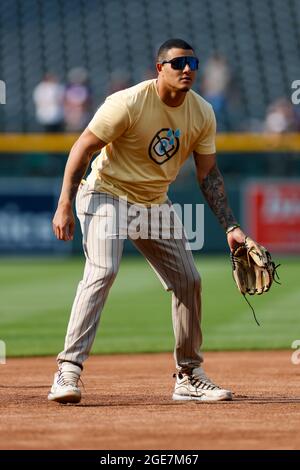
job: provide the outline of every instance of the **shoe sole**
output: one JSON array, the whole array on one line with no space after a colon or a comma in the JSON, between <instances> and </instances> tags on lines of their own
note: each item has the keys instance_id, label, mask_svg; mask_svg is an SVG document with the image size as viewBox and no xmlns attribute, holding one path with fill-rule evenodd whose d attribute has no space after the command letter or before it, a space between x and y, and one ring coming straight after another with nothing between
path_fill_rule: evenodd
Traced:
<instances>
[{"instance_id":1,"label":"shoe sole","mask_svg":"<svg viewBox=\"0 0 300 470\"><path fill-rule=\"evenodd\" d=\"M49 393L48 398L49 401L53 401L64 404L71 403L79 403L81 399L81 395L70 394L68 395L60 396L56 396L51 393Z\"/></svg>"},{"instance_id":2,"label":"shoe sole","mask_svg":"<svg viewBox=\"0 0 300 470\"><path fill-rule=\"evenodd\" d=\"M227 394L223 396L217 397L209 397L202 395L204 396L199 397L187 395L182 395L176 394L174 393L172 397L173 400L178 401L194 401L207 402L226 401L230 401L232 400L232 396L231 394Z\"/></svg>"}]
</instances>

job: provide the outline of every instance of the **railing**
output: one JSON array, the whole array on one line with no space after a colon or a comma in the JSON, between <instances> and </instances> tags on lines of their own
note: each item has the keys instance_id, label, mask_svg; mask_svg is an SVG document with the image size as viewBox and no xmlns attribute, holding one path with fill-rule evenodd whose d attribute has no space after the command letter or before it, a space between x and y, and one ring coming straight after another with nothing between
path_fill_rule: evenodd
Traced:
<instances>
[{"instance_id":1,"label":"railing","mask_svg":"<svg viewBox=\"0 0 300 470\"><path fill-rule=\"evenodd\" d=\"M217 135L217 152L300 152L300 133L273 134L243 133L221 133ZM5 153L38 152L49 152L68 153L71 147L80 134L44 134L40 133L30 134L19 134L9 133L7 134L0 134L0 152Z\"/></svg>"}]
</instances>

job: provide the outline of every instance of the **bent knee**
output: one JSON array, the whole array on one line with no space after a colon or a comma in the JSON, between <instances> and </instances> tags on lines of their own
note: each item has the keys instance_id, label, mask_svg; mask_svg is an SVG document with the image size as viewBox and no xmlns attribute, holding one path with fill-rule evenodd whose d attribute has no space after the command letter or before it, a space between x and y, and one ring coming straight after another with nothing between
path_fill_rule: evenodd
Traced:
<instances>
[{"instance_id":1,"label":"bent knee","mask_svg":"<svg viewBox=\"0 0 300 470\"><path fill-rule=\"evenodd\" d=\"M87 274L84 276L87 281L91 281L95 284L103 284L107 285L112 284L117 275L118 271L118 267L113 265L106 266L104 267L97 265L93 264L92 267L90 264L88 271L84 274Z\"/></svg>"},{"instance_id":2,"label":"bent knee","mask_svg":"<svg viewBox=\"0 0 300 470\"><path fill-rule=\"evenodd\" d=\"M112 283L113 281L116 277L118 272L118 268L115 266L111 266L113 265L102 268L101 267L99 274L100 274L100 278L104 278L107 282Z\"/></svg>"},{"instance_id":3,"label":"bent knee","mask_svg":"<svg viewBox=\"0 0 300 470\"><path fill-rule=\"evenodd\" d=\"M183 276L178 278L177 283L181 290L183 289L186 291L190 292L191 290L196 291L201 291L201 278L198 272L196 271L192 271L192 272L184 274L183 275Z\"/></svg>"},{"instance_id":4,"label":"bent knee","mask_svg":"<svg viewBox=\"0 0 300 470\"><path fill-rule=\"evenodd\" d=\"M201 290L201 278L198 272L194 272L189 276L187 277L187 281L188 287L192 286L195 289Z\"/></svg>"}]
</instances>

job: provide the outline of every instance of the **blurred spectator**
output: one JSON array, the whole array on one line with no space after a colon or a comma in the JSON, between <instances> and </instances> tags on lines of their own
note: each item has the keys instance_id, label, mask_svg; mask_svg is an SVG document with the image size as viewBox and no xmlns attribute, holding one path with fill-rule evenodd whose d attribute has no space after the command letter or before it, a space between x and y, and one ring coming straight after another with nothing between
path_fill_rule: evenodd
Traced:
<instances>
[{"instance_id":1,"label":"blurred spectator","mask_svg":"<svg viewBox=\"0 0 300 470\"><path fill-rule=\"evenodd\" d=\"M263 130L268 133L272 133L269 142L269 150L273 148L275 153L278 145L279 147L282 138L282 134L289 132L296 132L299 128L299 123L295 108L291 102L286 97L281 97L274 101L267 109ZM269 153L267 157L268 167L268 174L274 176L289 176L293 175L294 169L300 156L296 153L289 154L288 152L282 152L279 154L273 153Z\"/></svg>"},{"instance_id":2,"label":"blurred spectator","mask_svg":"<svg viewBox=\"0 0 300 470\"><path fill-rule=\"evenodd\" d=\"M216 53L210 57L205 66L204 69L201 86L201 92L203 97L212 105L215 112L219 130L229 130L230 126L230 122L228 114L228 99L229 87L231 79L231 73L226 58L217 53Z\"/></svg>"},{"instance_id":3,"label":"blurred spectator","mask_svg":"<svg viewBox=\"0 0 300 470\"><path fill-rule=\"evenodd\" d=\"M77 67L70 70L68 74L68 83L66 89L64 101L64 105L65 127L67 131L76 132L83 130L88 123L91 116L91 92L88 83L88 75L86 70L82 67Z\"/></svg>"},{"instance_id":4,"label":"blurred spectator","mask_svg":"<svg viewBox=\"0 0 300 470\"><path fill-rule=\"evenodd\" d=\"M288 99L283 97L278 99L270 105L267 111L265 120L264 129L267 132L277 133L292 132L296 132L299 128L299 122L293 105Z\"/></svg>"},{"instance_id":5,"label":"blurred spectator","mask_svg":"<svg viewBox=\"0 0 300 470\"><path fill-rule=\"evenodd\" d=\"M113 70L111 74L111 78L109 86L107 92L107 96L108 96L120 90L125 89L131 86L132 84L131 85L129 74L126 69L118 68L114 70Z\"/></svg>"},{"instance_id":6,"label":"blurred spectator","mask_svg":"<svg viewBox=\"0 0 300 470\"><path fill-rule=\"evenodd\" d=\"M155 67L148 66L150 67L146 67L148 68L142 70L141 77L140 81L144 81L156 78L157 74Z\"/></svg>"},{"instance_id":7,"label":"blurred spectator","mask_svg":"<svg viewBox=\"0 0 300 470\"><path fill-rule=\"evenodd\" d=\"M33 100L35 104L36 112L36 118L39 124L41 124L45 132L59 132L63 130L64 115L63 110L64 86L60 84L56 76L48 72L44 77L42 81L36 86L33 92Z\"/></svg>"}]
</instances>

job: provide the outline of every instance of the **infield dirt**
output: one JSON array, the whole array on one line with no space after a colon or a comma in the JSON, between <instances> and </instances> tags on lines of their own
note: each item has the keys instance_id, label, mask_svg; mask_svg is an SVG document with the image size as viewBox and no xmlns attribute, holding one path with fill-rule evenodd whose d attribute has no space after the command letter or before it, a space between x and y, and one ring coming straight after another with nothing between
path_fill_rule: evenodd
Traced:
<instances>
[{"instance_id":1,"label":"infield dirt","mask_svg":"<svg viewBox=\"0 0 300 470\"><path fill-rule=\"evenodd\" d=\"M233 402L204 403L172 401L174 364L172 354L160 354L93 356L86 362L82 377L85 387L81 403L77 405L60 405L46 400L56 366L55 358L34 358L8 359L6 365L0 365L0 377L1 449L141 449L145 450L156 449L300 449L300 365L291 364L291 351L256 351L252 352L210 352L205 354L205 371L213 381L234 392Z\"/></svg>"}]
</instances>

